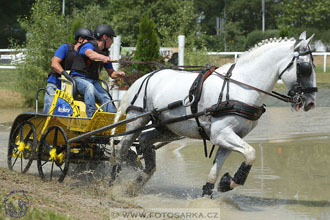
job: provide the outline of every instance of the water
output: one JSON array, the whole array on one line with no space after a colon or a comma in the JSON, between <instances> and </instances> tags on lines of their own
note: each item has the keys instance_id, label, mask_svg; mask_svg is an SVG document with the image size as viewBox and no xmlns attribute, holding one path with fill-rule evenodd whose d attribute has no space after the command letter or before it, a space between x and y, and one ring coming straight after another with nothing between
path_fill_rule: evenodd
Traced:
<instances>
[{"instance_id":1,"label":"water","mask_svg":"<svg viewBox=\"0 0 330 220\"><path fill-rule=\"evenodd\" d=\"M257 159L244 186L227 193L214 193L214 199L200 198L202 187L206 181L213 159L204 158L202 142L188 139L175 142L157 151L157 170L154 175L144 187L139 195L133 198L124 195L120 198L131 202L146 209L159 208L173 208L185 210L189 208L197 208L201 209L214 208L220 209L220 219L318 219L330 219L330 179L329 175L330 165L330 108L318 108L309 112L291 112L289 108L279 108L273 107L268 109L259 121L259 125L244 139L256 149ZM227 172L233 175L244 159L242 155L234 152L227 159L221 171L220 176ZM0 125L0 167L6 167L5 157L7 149L8 135L8 123Z\"/></svg>"},{"instance_id":2,"label":"water","mask_svg":"<svg viewBox=\"0 0 330 220\"><path fill-rule=\"evenodd\" d=\"M244 139L256 149L257 159L244 186L227 193L215 193L214 200L210 202L199 198L202 192L201 187L205 184L209 170L214 159L205 159L201 141L186 140L173 143L165 148L157 151L157 171L144 188L142 193L133 200L140 205L150 208L165 207L169 208L178 207L184 208L191 207L207 208L220 207L222 219L330 219L330 114L330 108L319 108L307 113L301 112L292 112L287 108L268 108L255 130ZM232 153L227 159L220 174L221 177L225 172L229 172L233 175L244 159L239 153Z\"/></svg>"}]
</instances>

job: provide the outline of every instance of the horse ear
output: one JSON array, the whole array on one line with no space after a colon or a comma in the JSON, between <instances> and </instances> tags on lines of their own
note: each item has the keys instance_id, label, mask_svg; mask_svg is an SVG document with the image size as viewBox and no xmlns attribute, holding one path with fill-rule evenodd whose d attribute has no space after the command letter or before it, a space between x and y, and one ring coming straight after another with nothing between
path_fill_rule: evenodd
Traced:
<instances>
[{"instance_id":1,"label":"horse ear","mask_svg":"<svg viewBox=\"0 0 330 220\"><path fill-rule=\"evenodd\" d=\"M299 39L300 41L296 46L295 44L294 50L296 50L300 47L307 47L311 42L311 41L315 35L314 33L310 38L309 37L306 41L306 32L304 32L300 35Z\"/></svg>"},{"instance_id":2,"label":"horse ear","mask_svg":"<svg viewBox=\"0 0 330 220\"><path fill-rule=\"evenodd\" d=\"M302 32L299 38L299 40L306 40L306 31Z\"/></svg>"},{"instance_id":3,"label":"horse ear","mask_svg":"<svg viewBox=\"0 0 330 220\"><path fill-rule=\"evenodd\" d=\"M310 44L312 40L315 35L314 33L311 37L306 40L306 45L309 45Z\"/></svg>"}]
</instances>

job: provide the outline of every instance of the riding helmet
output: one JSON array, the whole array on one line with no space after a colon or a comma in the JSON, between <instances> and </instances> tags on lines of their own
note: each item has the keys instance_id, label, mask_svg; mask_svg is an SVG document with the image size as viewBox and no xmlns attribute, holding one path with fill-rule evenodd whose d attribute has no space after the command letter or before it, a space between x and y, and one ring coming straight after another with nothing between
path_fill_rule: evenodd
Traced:
<instances>
[{"instance_id":1,"label":"riding helmet","mask_svg":"<svg viewBox=\"0 0 330 220\"><path fill-rule=\"evenodd\" d=\"M101 38L104 34L108 36L109 37L116 37L115 33L112 27L108 25L103 24L101 25L100 25L95 28L94 35L96 39L101 39Z\"/></svg>"},{"instance_id":2,"label":"riding helmet","mask_svg":"<svg viewBox=\"0 0 330 220\"><path fill-rule=\"evenodd\" d=\"M81 37L85 39L94 39L93 34L93 32L89 29L85 27L82 27L80 28L75 32L74 37L76 41L77 41L79 37Z\"/></svg>"}]
</instances>

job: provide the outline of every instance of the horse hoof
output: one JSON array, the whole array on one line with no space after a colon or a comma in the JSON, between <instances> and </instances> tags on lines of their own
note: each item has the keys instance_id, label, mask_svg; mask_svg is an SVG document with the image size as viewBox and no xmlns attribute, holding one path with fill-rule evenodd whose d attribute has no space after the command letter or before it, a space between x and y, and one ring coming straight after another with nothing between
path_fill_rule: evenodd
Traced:
<instances>
[{"instance_id":1,"label":"horse hoof","mask_svg":"<svg viewBox=\"0 0 330 220\"><path fill-rule=\"evenodd\" d=\"M207 197L208 195L208 197L212 198L213 190L214 188L214 184L208 182L204 185L203 186L202 190L203 189L202 197Z\"/></svg>"},{"instance_id":2,"label":"horse hoof","mask_svg":"<svg viewBox=\"0 0 330 220\"><path fill-rule=\"evenodd\" d=\"M218 191L222 192L226 192L232 190L232 188L230 188L230 183L231 185L232 178L229 174L228 172L224 174L221 179L218 185Z\"/></svg>"}]
</instances>

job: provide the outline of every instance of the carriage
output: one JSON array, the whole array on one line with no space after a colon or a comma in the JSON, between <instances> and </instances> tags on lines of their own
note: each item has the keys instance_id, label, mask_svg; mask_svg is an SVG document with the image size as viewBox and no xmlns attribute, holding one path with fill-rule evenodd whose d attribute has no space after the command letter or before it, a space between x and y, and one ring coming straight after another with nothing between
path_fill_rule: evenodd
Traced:
<instances>
[{"instance_id":1,"label":"carriage","mask_svg":"<svg viewBox=\"0 0 330 220\"><path fill-rule=\"evenodd\" d=\"M48 114L38 113L38 94L45 89L39 89L36 96L36 112L29 112L23 113L17 116L13 123L10 133L7 158L9 169L18 171L22 173L26 173L35 159L36 159L39 175L43 179L47 179L51 180L56 179L61 183L67 174L70 163L81 164L97 164L103 161L109 161L112 153L109 147L110 139L111 129L105 129L97 130L112 124L115 117L115 113L102 112L102 105L99 106L92 118L87 118L85 110L85 104L75 91L75 85L74 80L70 75L62 76L62 89L55 92L53 101ZM124 132L126 128L125 124L116 127L116 133L120 133ZM104 81L100 80L105 89L109 91L109 89ZM141 154L138 148L138 143L134 144L135 151ZM132 152L133 161L137 162L137 155ZM117 144L119 140L114 140L114 144ZM125 114L120 118L125 120Z\"/></svg>"}]
</instances>

